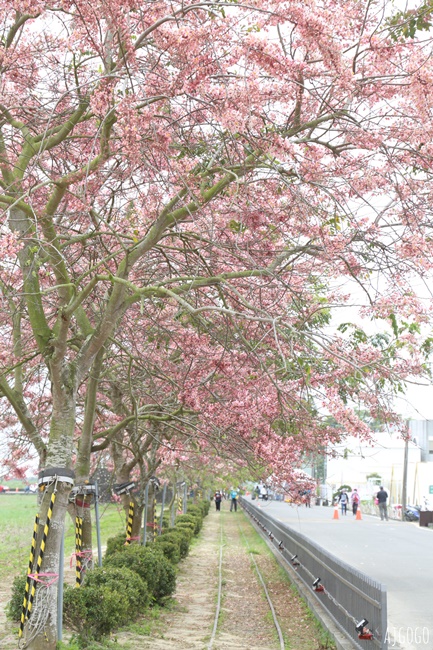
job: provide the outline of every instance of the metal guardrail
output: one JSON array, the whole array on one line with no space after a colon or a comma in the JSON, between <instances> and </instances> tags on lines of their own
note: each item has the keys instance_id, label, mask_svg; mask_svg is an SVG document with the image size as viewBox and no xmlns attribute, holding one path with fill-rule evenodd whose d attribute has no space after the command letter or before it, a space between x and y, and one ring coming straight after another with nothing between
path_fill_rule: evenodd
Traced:
<instances>
[{"instance_id":1,"label":"metal guardrail","mask_svg":"<svg viewBox=\"0 0 433 650\"><path fill-rule=\"evenodd\" d=\"M388 649L387 636L387 599L385 586L340 560L303 535L251 505L246 499L240 498L241 504L245 512L251 517L280 553L287 563L307 587L312 591L334 621L344 636L359 650L384 650ZM360 639L356 628L364 618L368 621L367 628L374 634L372 639ZM315 586L322 585L323 591L317 591L313 585L319 579Z\"/></svg>"}]
</instances>

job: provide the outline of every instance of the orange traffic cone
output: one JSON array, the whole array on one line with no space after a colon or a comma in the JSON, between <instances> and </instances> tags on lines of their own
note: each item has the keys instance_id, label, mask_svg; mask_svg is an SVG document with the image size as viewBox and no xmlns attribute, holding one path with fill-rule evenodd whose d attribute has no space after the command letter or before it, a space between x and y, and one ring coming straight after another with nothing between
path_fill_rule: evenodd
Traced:
<instances>
[{"instance_id":1,"label":"orange traffic cone","mask_svg":"<svg viewBox=\"0 0 433 650\"><path fill-rule=\"evenodd\" d=\"M337 519L337 520L339 519L338 506L335 506L334 509L333 519Z\"/></svg>"},{"instance_id":2,"label":"orange traffic cone","mask_svg":"<svg viewBox=\"0 0 433 650\"><path fill-rule=\"evenodd\" d=\"M359 507L358 507L356 515L356 520L360 520L362 519L361 515L361 511Z\"/></svg>"}]
</instances>

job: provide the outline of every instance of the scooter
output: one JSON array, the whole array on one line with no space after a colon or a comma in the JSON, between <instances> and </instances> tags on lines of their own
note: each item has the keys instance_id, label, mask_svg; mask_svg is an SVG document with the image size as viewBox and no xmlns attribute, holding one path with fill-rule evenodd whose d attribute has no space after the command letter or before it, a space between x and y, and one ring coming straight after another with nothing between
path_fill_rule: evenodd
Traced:
<instances>
[{"instance_id":1,"label":"scooter","mask_svg":"<svg viewBox=\"0 0 433 650\"><path fill-rule=\"evenodd\" d=\"M420 515L420 508L416 506L412 506L408 505L404 513L404 520L412 522L419 521Z\"/></svg>"}]
</instances>

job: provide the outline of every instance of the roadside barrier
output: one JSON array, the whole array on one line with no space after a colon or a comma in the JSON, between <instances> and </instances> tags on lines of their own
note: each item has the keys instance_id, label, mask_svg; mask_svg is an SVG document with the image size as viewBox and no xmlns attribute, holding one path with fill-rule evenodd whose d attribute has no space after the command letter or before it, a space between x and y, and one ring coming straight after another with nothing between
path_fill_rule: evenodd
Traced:
<instances>
[{"instance_id":1,"label":"roadside barrier","mask_svg":"<svg viewBox=\"0 0 433 650\"><path fill-rule=\"evenodd\" d=\"M353 568L327 552L308 538L275 519L261 509L257 509L243 497L240 501L245 512L249 515L260 532L268 538L268 543L275 547L284 562L299 578L321 604L332 618L344 636L359 650L386 650L387 608L385 586Z\"/></svg>"}]
</instances>

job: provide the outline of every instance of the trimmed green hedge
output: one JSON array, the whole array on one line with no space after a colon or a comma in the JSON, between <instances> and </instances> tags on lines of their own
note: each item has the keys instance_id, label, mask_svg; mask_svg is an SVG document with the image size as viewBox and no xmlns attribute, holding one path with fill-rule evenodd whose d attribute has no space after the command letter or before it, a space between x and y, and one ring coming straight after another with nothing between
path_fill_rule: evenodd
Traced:
<instances>
[{"instance_id":1,"label":"trimmed green hedge","mask_svg":"<svg viewBox=\"0 0 433 650\"><path fill-rule=\"evenodd\" d=\"M151 546L145 546L134 544L125 547L120 551L103 559L103 567L127 568L136 572L141 578L147 582L152 599L160 604L170 596L174 591L176 583L176 573L174 568L170 561L165 557L162 551L155 548L153 542Z\"/></svg>"},{"instance_id":2,"label":"trimmed green hedge","mask_svg":"<svg viewBox=\"0 0 433 650\"><path fill-rule=\"evenodd\" d=\"M136 619L140 612L147 607L150 597L146 582L140 578L138 574L126 568L120 569L113 568L107 569L99 567L86 573L83 584L78 588L67 586L64 592L64 605L63 609L65 623L79 634L81 639L99 639L132 620Z\"/></svg>"},{"instance_id":3,"label":"trimmed green hedge","mask_svg":"<svg viewBox=\"0 0 433 650\"><path fill-rule=\"evenodd\" d=\"M189 533L181 529L183 528L172 528L163 533L158 539L167 540L175 540L179 547L180 558L182 559L187 556L189 551L190 541Z\"/></svg>"},{"instance_id":4,"label":"trimmed green hedge","mask_svg":"<svg viewBox=\"0 0 433 650\"><path fill-rule=\"evenodd\" d=\"M126 537L124 533L121 533L117 535L108 539L105 554L105 558L121 550L125 547Z\"/></svg>"},{"instance_id":5,"label":"trimmed green hedge","mask_svg":"<svg viewBox=\"0 0 433 650\"><path fill-rule=\"evenodd\" d=\"M201 529L203 521L202 517L198 515L188 514L182 514L176 518L175 523L176 528L180 524L189 523L193 524L193 529L194 535L198 535Z\"/></svg>"},{"instance_id":6,"label":"trimmed green hedge","mask_svg":"<svg viewBox=\"0 0 433 650\"><path fill-rule=\"evenodd\" d=\"M180 538L176 539L170 538L165 535L160 535L162 536L157 537L154 543L156 549L161 550L164 555L171 563L176 564L180 561L181 557L180 550Z\"/></svg>"}]
</instances>

